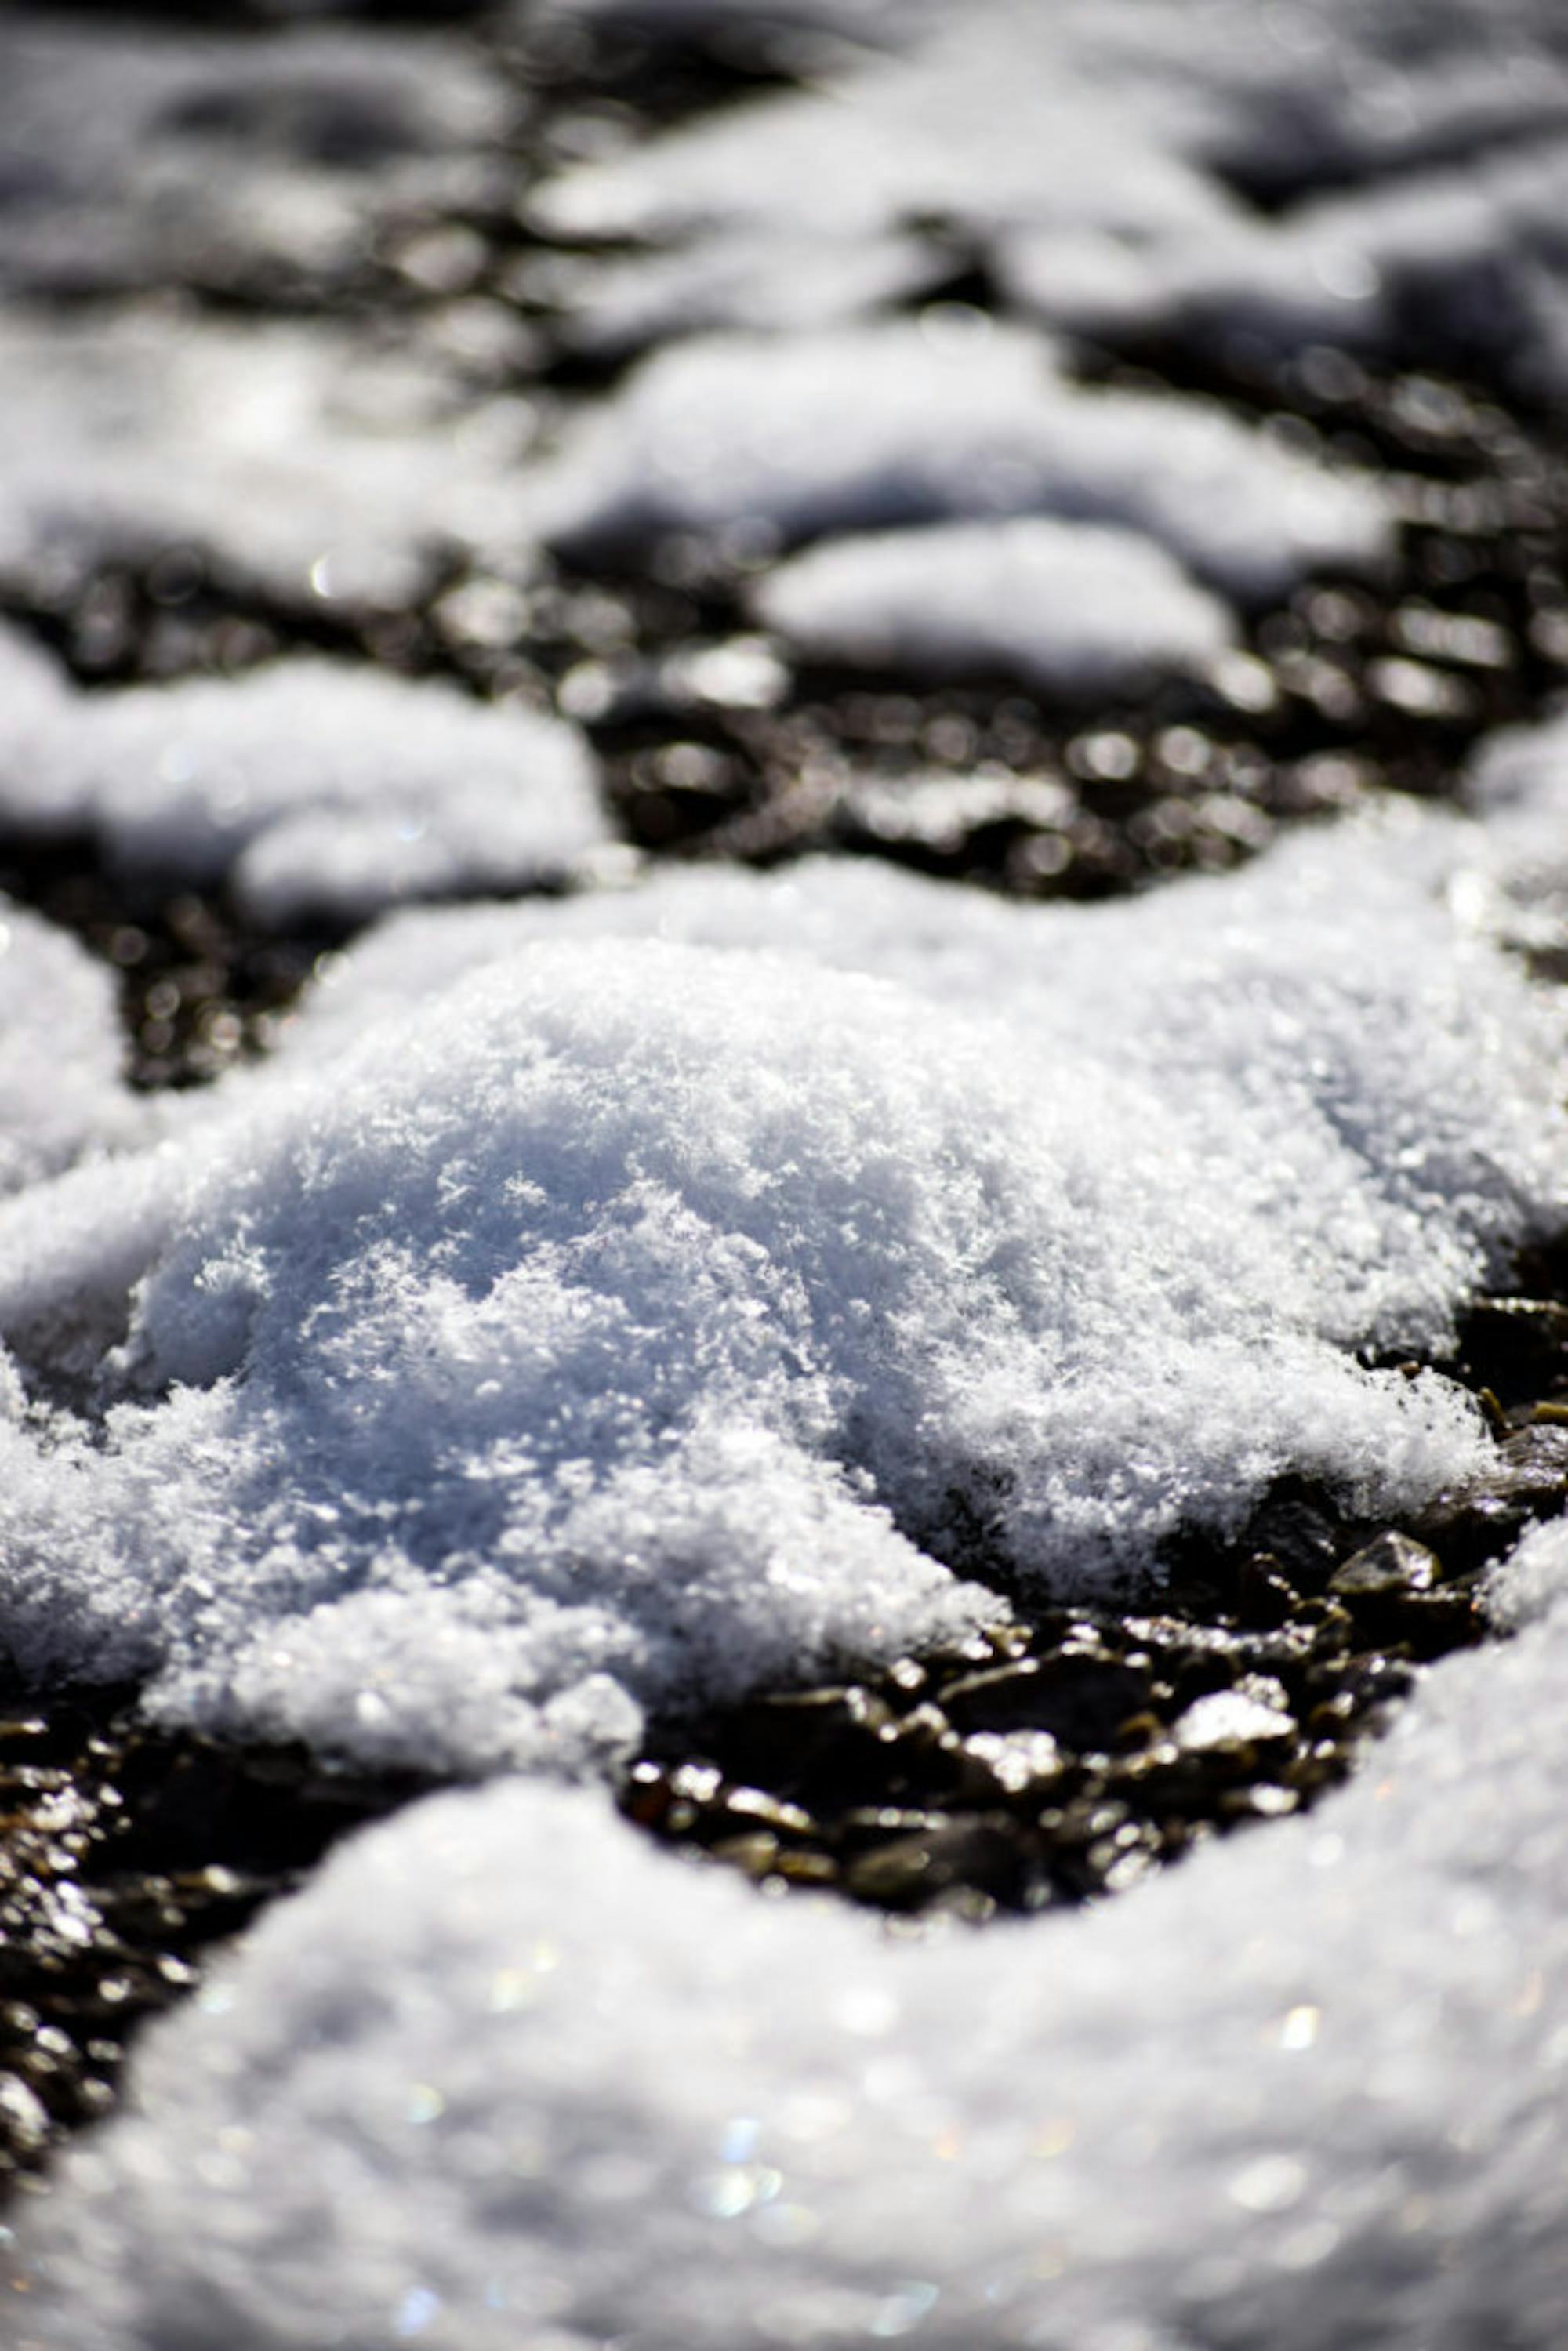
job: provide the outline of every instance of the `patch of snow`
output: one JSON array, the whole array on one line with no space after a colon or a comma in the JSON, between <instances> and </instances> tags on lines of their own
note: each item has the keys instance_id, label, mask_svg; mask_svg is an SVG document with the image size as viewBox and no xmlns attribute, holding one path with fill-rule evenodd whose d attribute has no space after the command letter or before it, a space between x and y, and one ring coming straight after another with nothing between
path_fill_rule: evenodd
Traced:
<instances>
[{"instance_id":1,"label":"patch of snow","mask_svg":"<svg viewBox=\"0 0 1568 2351\"><path fill-rule=\"evenodd\" d=\"M924 677L1006 673L1049 692L1092 695L1136 687L1168 670L1201 673L1236 639L1230 616L1155 544L1131 530L1026 518L988 524L956 524L830 540L782 563L758 583L751 600L759 619L813 657L877 668L912 669Z\"/></svg>"},{"instance_id":2,"label":"patch of snow","mask_svg":"<svg viewBox=\"0 0 1568 2351\"><path fill-rule=\"evenodd\" d=\"M1208 238L1156 237L1137 247L1106 235L1046 228L999 239L995 258L1004 293L1054 326L1091 334L1198 332L1233 350L1284 352L1317 343L1385 353L1414 319L1430 346L1494 349L1515 381L1540 392L1562 388L1568 347L1562 322L1568 291L1552 259L1568 186L1568 143L1547 137L1458 166L1434 165L1301 203L1276 221L1254 217L1222 225Z\"/></svg>"},{"instance_id":3,"label":"patch of snow","mask_svg":"<svg viewBox=\"0 0 1568 2351\"><path fill-rule=\"evenodd\" d=\"M1518 1568L1520 1637L1432 1672L1371 1768L1310 1816L1209 1848L1112 1905L1073 1917L900 1945L843 1908L764 1901L729 1874L662 1855L589 1794L511 1783L428 1802L340 1850L307 1894L275 1908L188 2008L145 2038L124 2116L69 2155L12 2255L20 2351L158 2351L190 2340L267 2351L290 2342L426 2340L477 2351L618 2342L641 2351L768 2351L783 2342L912 2339L939 2351L1215 2345L1326 2351L1372 2338L1402 2351L1553 2350L1568 2284L1563 2070L1568 2047L1568 1725L1560 1700L1568 1629L1562 1529L1534 1537Z\"/></svg>"},{"instance_id":4,"label":"patch of snow","mask_svg":"<svg viewBox=\"0 0 1568 2351\"><path fill-rule=\"evenodd\" d=\"M319 659L295 658L229 680L204 679L82 695L55 676L36 676L0 753L0 816L22 832L86 832L117 871L185 883L227 883L248 919L274 928L311 915L356 922L402 898L515 889L559 879L606 837L585 741L567 722L509 707L485 707L443 682L417 682ZM0 639L0 683L15 664L14 640Z\"/></svg>"},{"instance_id":5,"label":"patch of snow","mask_svg":"<svg viewBox=\"0 0 1568 2351\"><path fill-rule=\"evenodd\" d=\"M529 545L517 469L538 423L526 401L473 395L453 367L422 344L378 347L362 333L319 320L281 323L227 320L147 303L77 315L0 311L0 571L82 566L195 543L234 580L308 606L416 601L441 551L493 547L514 564Z\"/></svg>"},{"instance_id":6,"label":"patch of snow","mask_svg":"<svg viewBox=\"0 0 1568 2351\"><path fill-rule=\"evenodd\" d=\"M1474 1408L1442 1381L1364 1372L1347 1346L1439 1344L1456 1303L1563 1207L1562 1143L1548 1101L1560 1028L1517 970L1448 910L1443 886L1477 850L1462 822L1408 813L1128 907L1029 909L844 865L770 881L717 873L486 914L408 916L344 961L320 1016L304 1015L271 1067L239 1074L185 1113L178 1145L37 1187L0 1217L0 1325L24 1363L89 1382L83 1422L1 1429L7 1635L29 1672L155 1676L154 1704L210 1729L308 1739L369 1761L592 1763L633 1735L639 1711L896 1651L999 1605L959 1582L974 1522L1024 1585L1104 1590L1149 1572L1157 1541L1181 1523L1227 1527L1286 1469L1329 1477L1368 1509L1391 1509L1469 1470L1485 1447Z\"/></svg>"},{"instance_id":7,"label":"patch of snow","mask_svg":"<svg viewBox=\"0 0 1568 2351\"><path fill-rule=\"evenodd\" d=\"M1564 819L1568 817L1568 710L1559 709L1534 722L1499 730L1482 741L1469 763L1462 783L1469 804L1481 813L1497 852L1490 872L1471 877L1468 891L1477 915L1524 954L1546 959L1549 970L1559 971L1568 941L1568 850L1565 846Z\"/></svg>"},{"instance_id":8,"label":"patch of snow","mask_svg":"<svg viewBox=\"0 0 1568 2351\"><path fill-rule=\"evenodd\" d=\"M1568 803L1568 708L1559 707L1540 719L1494 732L1483 739L1471 758L1463 780L1468 801L1493 823L1506 826L1521 816L1546 841L1541 819L1562 811Z\"/></svg>"},{"instance_id":9,"label":"patch of snow","mask_svg":"<svg viewBox=\"0 0 1568 2351\"><path fill-rule=\"evenodd\" d=\"M954 335L941 317L779 339L737 335L696 339L643 362L618 393L576 425L536 484L539 529L566 546L636 543L663 534L763 528L787 542L822 532L956 517L994 517L1044 512L1140 529L1202 577L1240 597L1268 594L1317 565L1376 566L1389 546L1390 513L1372 478L1329 470L1289 452L1204 400L1074 387L1055 371L1052 350L1020 329L987 324Z\"/></svg>"}]
</instances>

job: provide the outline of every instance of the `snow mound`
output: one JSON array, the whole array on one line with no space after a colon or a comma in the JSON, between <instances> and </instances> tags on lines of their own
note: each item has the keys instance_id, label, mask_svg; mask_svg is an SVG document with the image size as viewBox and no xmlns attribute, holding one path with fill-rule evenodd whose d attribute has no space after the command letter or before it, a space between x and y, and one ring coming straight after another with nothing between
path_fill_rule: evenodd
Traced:
<instances>
[{"instance_id":1,"label":"snow mound","mask_svg":"<svg viewBox=\"0 0 1568 2351\"><path fill-rule=\"evenodd\" d=\"M377 346L365 333L323 322L245 322L135 303L78 313L0 312L0 571L93 565L195 544L234 581L308 607L416 602L444 550L494 548L513 563L529 544L516 471L536 425L526 401L471 394L451 366L421 344Z\"/></svg>"},{"instance_id":2,"label":"snow mound","mask_svg":"<svg viewBox=\"0 0 1568 2351\"><path fill-rule=\"evenodd\" d=\"M1004 672L1048 692L1093 695L1144 685L1164 671L1202 672L1236 639L1227 611L1152 542L1133 531L1026 518L997 524L957 524L829 540L782 564L759 583L752 600L758 617L810 656L875 668L908 668L924 676Z\"/></svg>"},{"instance_id":3,"label":"snow mound","mask_svg":"<svg viewBox=\"0 0 1568 2351\"><path fill-rule=\"evenodd\" d=\"M1555 1018L1489 944L1500 902L1561 837L1559 803L1545 795L1479 832L1443 816L1396 806L1368 820L1282 843L1246 871L1118 904L1032 906L996 900L875 863L821 858L767 876L736 871L664 872L622 893L515 907L417 911L392 918L331 966L280 1043L284 1065L324 1065L370 1023L404 1019L429 994L529 943L611 935L734 951L765 947L891 981L946 1008L1005 1022L1054 1066L1092 1062L1159 1102L1137 1156L1180 1130L1207 1173L1179 1216L1185 1221L1216 1188L1274 1237L1280 1278L1311 1264L1309 1312L1339 1340L1431 1352L1446 1343L1450 1308L1562 1182L1559 1137L1530 1095ZM1495 1074L1478 1085L1477 1046Z\"/></svg>"},{"instance_id":4,"label":"snow mound","mask_svg":"<svg viewBox=\"0 0 1568 2351\"><path fill-rule=\"evenodd\" d=\"M317 659L290 659L233 680L204 679L83 695L36 671L7 640L0 641L0 683L17 675L12 737L0 757L0 817L26 832L90 834L118 871L189 883L227 883L249 919L274 927L310 915L358 922L396 900L450 892L505 891L559 878L604 836L586 744L568 723L518 709L485 707L442 682L418 683Z\"/></svg>"},{"instance_id":5,"label":"snow mound","mask_svg":"<svg viewBox=\"0 0 1568 2351\"><path fill-rule=\"evenodd\" d=\"M1471 758L1464 780L1468 802L1495 822L1521 814L1537 820L1560 812L1568 801L1568 709L1560 707L1540 719L1495 732L1484 738Z\"/></svg>"},{"instance_id":6,"label":"snow mound","mask_svg":"<svg viewBox=\"0 0 1568 2351\"><path fill-rule=\"evenodd\" d=\"M22 2351L158 2351L189 2340L268 2351L289 2342L429 2340L478 2351L620 2341L642 2351L761 2351L782 2343L911 2338L939 2351L1220 2345L1322 2351L1372 2338L1403 2351L1466 2351L1484 2341L1548 2351L1561 2339L1568 2219L1562 2071L1568 2053L1564 1543L1560 1527L1534 1539L1499 1605L1533 1621L1516 1641L1449 1661L1429 1676L1371 1770L1307 1818L1210 1848L1112 1905L1074 1917L901 1946L841 1908L762 1900L729 1875L661 1855L587 1795L514 1783L428 1802L342 1849L307 1894L273 1910L193 2004L142 2043L126 2114L70 2155L13 2256Z\"/></svg>"},{"instance_id":7,"label":"snow mound","mask_svg":"<svg viewBox=\"0 0 1568 2351\"><path fill-rule=\"evenodd\" d=\"M1371 478L1333 472L1291 454L1203 400L1074 387L1055 372L1049 350L1020 329L989 327L950 337L915 321L772 339L738 335L695 339L643 361L619 393L580 423L537 481L541 531L570 549L635 543L664 534L760 527L784 541L862 527L1045 512L1137 528L1213 584L1242 597L1267 595L1315 566L1375 566L1388 547L1391 517Z\"/></svg>"},{"instance_id":8,"label":"snow mound","mask_svg":"<svg viewBox=\"0 0 1568 2351\"><path fill-rule=\"evenodd\" d=\"M1188 332L1236 353L1285 353L1320 343L1380 355L1400 348L1409 321L1418 320L1428 360L1442 350L1490 350L1519 386L1536 396L1561 392L1568 361L1568 283L1543 266L1568 190L1568 142L1543 135L1457 165L1435 163L1296 204L1278 221L1243 217L1200 240L1174 235L1135 249L1105 236L1050 228L1016 233L998 240L996 268L1005 295L1055 326L1091 334Z\"/></svg>"},{"instance_id":9,"label":"snow mound","mask_svg":"<svg viewBox=\"0 0 1568 2351\"><path fill-rule=\"evenodd\" d=\"M1274 1476L1299 1469L1389 1510L1469 1470L1485 1441L1469 1403L1441 1382L1364 1372L1344 1347L1440 1343L1455 1302L1562 1207L1562 1137L1542 1113L1561 1040L1522 977L1449 914L1441 890L1475 845L1464 825L1413 816L1387 835L1354 831L1134 908L1048 911L990 904L885 872L809 872L780 885L710 873L653 889L447 922L411 916L364 948L277 1058L192 1108L173 1147L36 1188L0 1217L0 1324L22 1363L84 1384L83 1421L1 1428L7 1637L31 1673L157 1676L153 1702L182 1720L435 1768L545 1761L581 1768L634 1736L640 1712L899 1650L998 1606L960 1582L976 1542L1026 1585L1102 1590L1149 1571L1156 1543L1181 1523L1228 1527Z\"/></svg>"}]
</instances>

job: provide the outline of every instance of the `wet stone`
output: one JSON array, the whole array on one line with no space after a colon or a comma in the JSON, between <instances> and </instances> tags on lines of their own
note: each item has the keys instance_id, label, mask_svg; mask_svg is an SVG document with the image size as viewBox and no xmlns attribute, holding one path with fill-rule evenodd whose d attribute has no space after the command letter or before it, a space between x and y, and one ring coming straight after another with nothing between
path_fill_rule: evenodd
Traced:
<instances>
[{"instance_id":1,"label":"wet stone","mask_svg":"<svg viewBox=\"0 0 1568 2351\"><path fill-rule=\"evenodd\" d=\"M1239 1575L1238 1609L1242 1621L1249 1626L1272 1630L1286 1625L1301 1597L1283 1572L1275 1553L1262 1551L1245 1562Z\"/></svg>"},{"instance_id":2,"label":"wet stone","mask_svg":"<svg viewBox=\"0 0 1568 2351\"><path fill-rule=\"evenodd\" d=\"M1531 1522L1558 1514L1568 1502L1568 1427L1546 1423L1514 1430L1500 1441L1495 1467L1476 1484L1445 1492L1412 1521L1410 1531L1437 1552L1451 1575L1474 1570L1510 1549Z\"/></svg>"},{"instance_id":3,"label":"wet stone","mask_svg":"<svg viewBox=\"0 0 1568 2351\"><path fill-rule=\"evenodd\" d=\"M738 1717L724 1760L738 1777L756 1780L790 1801L809 1803L823 1788L873 1799L886 1783L887 1767L882 1735L894 1719L886 1704L863 1688L852 1687L783 1695L762 1701Z\"/></svg>"}]
</instances>

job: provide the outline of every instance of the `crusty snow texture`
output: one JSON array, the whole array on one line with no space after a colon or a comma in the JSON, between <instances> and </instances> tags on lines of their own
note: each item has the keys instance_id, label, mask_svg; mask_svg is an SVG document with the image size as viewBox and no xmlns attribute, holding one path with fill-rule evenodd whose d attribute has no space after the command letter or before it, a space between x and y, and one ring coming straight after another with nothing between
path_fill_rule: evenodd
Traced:
<instances>
[{"instance_id":1,"label":"crusty snow texture","mask_svg":"<svg viewBox=\"0 0 1568 2351\"><path fill-rule=\"evenodd\" d=\"M1364 1372L1345 1348L1438 1344L1452 1308L1561 1198L1561 1137L1542 1113L1559 1037L1521 976L1448 913L1442 888L1479 844L1459 821L1415 817L1300 844L1247 873L1120 909L1013 908L877 870L811 869L782 882L700 873L641 892L403 923L350 958L272 1069L242 1074L186 1114L176 1143L33 1189L0 1217L0 1322L21 1364L75 1384L82 1418L0 1426L7 1634L33 1671L154 1676L154 1702L182 1719L421 1765L589 1764L635 1736L641 1709L896 1651L998 1607L959 1581L976 1542L1026 1585L1095 1589L1149 1572L1157 1541L1181 1523L1227 1525L1281 1471L1327 1476L1370 1507L1391 1507L1469 1468L1483 1443L1470 1405L1440 1381Z\"/></svg>"},{"instance_id":2,"label":"crusty snow texture","mask_svg":"<svg viewBox=\"0 0 1568 2351\"><path fill-rule=\"evenodd\" d=\"M418 683L319 659L294 658L233 680L203 679L86 695L75 692L17 639L0 635L0 691L7 691L7 736L0 752L0 816L25 832L92 834L110 864L122 872L189 883L228 883L246 915L266 926L318 915L359 921L402 897L512 888L559 877L605 836L585 742L569 723L519 710L484 707L442 682Z\"/></svg>"},{"instance_id":3,"label":"crusty snow texture","mask_svg":"<svg viewBox=\"0 0 1568 2351\"><path fill-rule=\"evenodd\" d=\"M660 1855L590 1795L514 1782L428 1802L352 1844L142 2049L126 2116L68 2158L16 2255L17 2351L269 2351L329 2342L365 2351L410 2340L462 2350L734 2351L906 2338L938 2351L1333 2351L1373 2341L1394 2351L1557 2351L1568 2284L1568 1811L1566 1548L1558 1527L1533 1538L1499 1597L1520 1638L1438 1667L1366 1772L1310 1817L1217 1846L1095 1912L900 1946L841 1908L763 1901L732 1876Z\"/></svg>"}]
</instances>

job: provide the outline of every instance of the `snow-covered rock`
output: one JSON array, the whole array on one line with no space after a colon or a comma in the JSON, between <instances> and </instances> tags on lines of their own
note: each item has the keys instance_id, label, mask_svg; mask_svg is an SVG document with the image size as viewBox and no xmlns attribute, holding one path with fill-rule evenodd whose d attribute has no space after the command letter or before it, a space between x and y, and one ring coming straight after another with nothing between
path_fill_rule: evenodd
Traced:
<instances>
[{"instance_id":1,"label":"snow-covered rock","mask_svg":"<svg viewBox=\"0 0 1568 2351\"><path fill-rule=\"evenodd\" d=\"M1286 0L1266 11L1232 0L1193 12L1146 0L1069 0L1045 10L1026 0L989 0L956 25L939 16L905 15L899 55L816 74L811 86L716 114L565 172L533 195L536 215L563 231L651 239L650 280L673 239L693 258L712 237L868 242L935 223L985 256L1007 292L1053 322L1094 336L1196 331L1238 356L1321 341L1394 348L1410 321L1485 350L1539 396L1568 381L1568 276L1560 233L1568 38L1553 0L1457 0L1388 8L1365 0ZM739 287L723 318L740 324L748 317ZM1246 200L1256 190L1270 199L1267 218Z\"/></svg>"},{"instance_id":2,"label":"snow-covered rock","mask_svg":"<svg viewBox=\"0 0 1568 2351\"><path fill-rule=\"evenodd\" d=\"M922 678L1005 673L1049 692L1085 697L1134 688L1168 671L1204 674L1236 638L1226 607L1195 583L1163 549L1135 531L1027 517L998 523L942 525L829 540L785 561L758 583L753 601L758 618L812 657L862 666L909 670Z\"/></svg>"}]
</instances>

